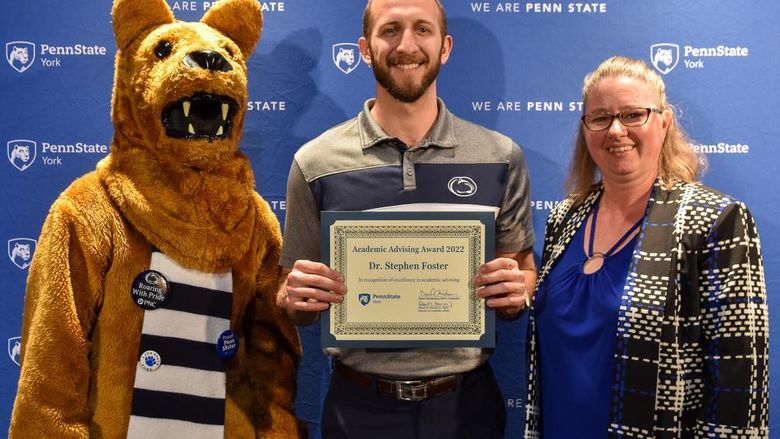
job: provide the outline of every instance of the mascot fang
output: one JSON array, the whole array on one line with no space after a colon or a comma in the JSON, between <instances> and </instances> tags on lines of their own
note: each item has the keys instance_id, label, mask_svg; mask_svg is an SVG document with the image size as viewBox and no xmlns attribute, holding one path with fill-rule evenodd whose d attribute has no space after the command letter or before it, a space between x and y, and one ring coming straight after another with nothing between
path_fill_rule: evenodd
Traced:
<instances>
[{"instance_id":1,"label":"mascot fang","mask_svg":"<svg viewBox=\"0 0 780 439\"><path fill-rule=\"evenodd\" d=\"M223 0L215 4L197 24L176 21L164 0L115 0L111 14L118 48L111 114L115 130L110 153L93 171L73 182L55 201L44 224L29 273L23 318L20 381L11 421L10 437L51 438L177 437L188 438L288 438L306 435L292 410L300 346L294 326L274 304L280 244L279 224L267 204L254 190L254 177L248 160L238 149L247 103L247 61L261 35L262 17L257 0Z\"/></svg>"}]
</instances>

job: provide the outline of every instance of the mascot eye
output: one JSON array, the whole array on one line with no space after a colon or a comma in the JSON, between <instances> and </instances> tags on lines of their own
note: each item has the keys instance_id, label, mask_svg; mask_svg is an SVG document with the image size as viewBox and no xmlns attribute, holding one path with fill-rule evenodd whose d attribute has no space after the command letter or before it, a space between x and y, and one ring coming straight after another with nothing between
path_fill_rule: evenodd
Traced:
<instances>
[{"instance_id":1,"label":"mascot eye","mask_svg":"<svg viewBox=\"0 0 780 439\"><path fill-rule=\"evenodd\" d=\"M172 49L172 44L168 41L162 40L164 41L159 42L157 46L155 47L154 52L157 57L161 59L165 58L171 53Z\"/></svg>"}]
</instances>

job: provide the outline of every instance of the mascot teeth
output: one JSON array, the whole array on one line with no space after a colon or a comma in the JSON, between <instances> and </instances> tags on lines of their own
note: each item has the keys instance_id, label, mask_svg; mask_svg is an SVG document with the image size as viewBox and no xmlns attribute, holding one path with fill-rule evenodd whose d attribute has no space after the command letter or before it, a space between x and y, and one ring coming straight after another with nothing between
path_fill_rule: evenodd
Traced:
<instances>
[{"instance_id":1,"label":"mascot teeth","mask_svg":"<svg viewBox=\"0 0 780 439\"><path fill-rule=\"evenodd\" d=\"M238 107L235 100L227 96L204 93L195 93L193 95L169 104L162 113L162 121L167 136L174 138L182 138L192 140L203 139L211 141L229 138L233 121L233 117Z\"/></svg>"}]
</instances>

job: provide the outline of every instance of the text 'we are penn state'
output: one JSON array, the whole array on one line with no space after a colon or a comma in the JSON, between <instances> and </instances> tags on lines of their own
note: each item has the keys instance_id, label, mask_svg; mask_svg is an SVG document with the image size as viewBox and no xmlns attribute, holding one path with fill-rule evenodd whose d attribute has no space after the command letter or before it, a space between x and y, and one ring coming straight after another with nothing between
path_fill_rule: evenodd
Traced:
<instances>
[{"instance_id":1,"label":"text 'we are penn state'","mask_svg":"<svg viewBox=\"0 0 780 439\"><path fill-rule=\"evenodd\" d=\"M471 11L475 13L513 13L546 14L566 13L575 14L602 14L607 12L607 4L598 2L581 2L569 3L565 5L562 3L538 2L531 2L527 3L519 2L470 2Z\"/></svg>"}]
</instances>

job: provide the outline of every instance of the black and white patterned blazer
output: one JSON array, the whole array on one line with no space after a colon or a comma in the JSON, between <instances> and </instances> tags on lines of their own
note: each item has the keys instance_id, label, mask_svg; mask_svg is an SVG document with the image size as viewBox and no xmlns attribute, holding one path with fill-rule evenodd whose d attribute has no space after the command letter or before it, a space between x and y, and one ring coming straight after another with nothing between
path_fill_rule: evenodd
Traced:
<instances>
[{"instance_id":1,"label":"black and white patterned blazer","mask_svg":"<svg viewBox=\"0 0 780 439\"><path fill-rule=\"evenodd\" d=\"M616 333L617 340L612 394L611 423L605 437L715 437L768 438L768 319L764 274L759 239L753 218L743 203L699 184L676 184L668 191L656 181L641 227L622 296ZM568 198L553 209L547 221L542 262L537 284L542 284L603 191L599 183L583 203L576 205ZM528 334L529 388L526 410L526 438L541 438L540 385L534 321L532 312Z\"/></svg>"}]
</instances>

